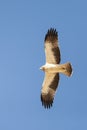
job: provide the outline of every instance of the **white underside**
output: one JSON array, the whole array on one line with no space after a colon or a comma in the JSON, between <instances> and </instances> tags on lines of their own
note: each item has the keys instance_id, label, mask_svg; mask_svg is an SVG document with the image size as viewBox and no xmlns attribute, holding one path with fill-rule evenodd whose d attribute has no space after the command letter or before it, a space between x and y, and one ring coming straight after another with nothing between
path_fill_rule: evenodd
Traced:
<instances>
[{"instance_id":1,"label":"white underside","mask_svg":"<svg viewBox=\"0 0 87 130\"><path fill-rule=\"evenodd\" d=\"M58 73L61 72L59 73L63 72L62 67L61 65L57 64L51 64L47 63L40 68L43 68L44 66L45 70L43 71L50 73Z\"/></svg>"},{"instance_id":2,"label":"white underside","mask_svg":"<svg viewBox=\"0 0 87 130\"><path fill-rule=\"evenodd\" d=\"M47 63L43 66L47 68L56 67L56 64L53 64Z\"/></svg>"}]
</instances>

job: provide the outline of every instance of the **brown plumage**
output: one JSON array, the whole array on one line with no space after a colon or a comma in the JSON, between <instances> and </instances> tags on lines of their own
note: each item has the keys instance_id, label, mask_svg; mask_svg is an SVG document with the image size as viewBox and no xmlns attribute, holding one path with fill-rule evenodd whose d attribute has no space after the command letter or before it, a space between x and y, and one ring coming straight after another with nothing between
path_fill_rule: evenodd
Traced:
<instances>
[{"instance_id":1,"label":"brown plumage","mask_svg":"<svg viewBox=\"0 0 87 130\"><path fill-rule=\"evenodd\" d=\"M45 76L44 81L42 85L41 96L42 105L46 108L50 108L53 104L53 100L54 100L55 93L57 89L59 81L59 73L62 73L68 76L70 76L72 72L72 67L70 63L69 62L64 64L59 64L60 62L61 57L60 55L60 51L58 43L58 34L56 30L57 29L50 28L52 29L48 30L47 35L46 33L44 43L45 48L46 62L46 64L39 69L41 69L45 72Z\"/></svg>"}]
</instances>

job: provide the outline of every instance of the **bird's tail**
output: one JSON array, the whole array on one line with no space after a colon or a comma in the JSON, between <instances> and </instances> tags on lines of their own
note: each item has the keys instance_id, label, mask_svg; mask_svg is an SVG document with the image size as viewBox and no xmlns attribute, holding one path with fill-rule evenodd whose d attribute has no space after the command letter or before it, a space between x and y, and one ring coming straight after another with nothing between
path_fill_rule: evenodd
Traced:
<instances>
[{"instance_id":1,"label":"bird's tail","mask_svg":"<svg viewBox=\"0 0 87 130\"><path fill-rule=\"evenodd\" d=\"M58 70L59 72L64 74L68 76L71 76L72 72L72 66L69 62L67 63L58 65Z\"/></svg>"}]
</instances>

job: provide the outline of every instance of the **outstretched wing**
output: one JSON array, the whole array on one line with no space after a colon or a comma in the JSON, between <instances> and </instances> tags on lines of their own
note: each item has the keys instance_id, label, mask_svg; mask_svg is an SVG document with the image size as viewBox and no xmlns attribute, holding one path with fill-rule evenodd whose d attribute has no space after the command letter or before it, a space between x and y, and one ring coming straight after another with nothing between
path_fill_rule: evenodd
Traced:
<instances>
[{"instance_id":1,"label":"outstretched wing","mask_svg":"<svg viewBox=\"0 0 87 130\"><path fill-rule=\"evenodd\" d=\"M41 97L42 105L46 108L50 108L52 106L54 98L55 93L58 85L59 79L59 74L57 73L51 74L53 73L45 73L45 76L44 81L42 87L41 93Z\"/></svg>"},{"instance_id":2,"label":"outstretched wing","mask_svg":"<svg viewBox=\"0 0 87 130\"><path fill-rule=\"evenodd\" d=\"M42 87L41 96L42 106L43 104L45 108L49 108L51 107L53 103L54 97L59 81L59 74L57 73L49 73L45 72L45 76L44 81ZM44 40L45 44L45 51L46 59L46 63L55 64L61 63L60 62L60 51L58 45L58 35L56 29L52 29L51 27L50 31L49 29L45 37L45 42Z\"/></svg>"},{"instance_id":3,"label":"outstretched wing","mask_svg":"<svg viewBox=\"0 0 87 130\"><path fill-rule=\"evenodd\" d=\"M49 63L54 64L58 64L60 61L60 51L58 45L58 34L56 30L57 29L54 29L50 28L52 29L48 30L47 34L45 36L45 42L44 40L45 44L45 48L46 62Z\"/></svg>"}]
</instances>

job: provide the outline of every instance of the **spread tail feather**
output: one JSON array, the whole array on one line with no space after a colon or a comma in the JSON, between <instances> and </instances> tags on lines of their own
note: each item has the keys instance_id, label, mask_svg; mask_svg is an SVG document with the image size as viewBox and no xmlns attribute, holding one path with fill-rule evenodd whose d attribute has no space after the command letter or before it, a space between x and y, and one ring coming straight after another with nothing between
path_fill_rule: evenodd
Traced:
<instances>
[{"instance_id":1,"label":"spread tail feather","mask_svg":"<svg viewBox=\"0 0 87 130\"><path fill-rule=\"evenodd\" d=\"M69 62L64 64L59 65L60 67L60 73L62 73L68 76L71 76L72 72L72 66ZM59 66L58 69L59 71Z\"/></svg>"}]
</instances>

